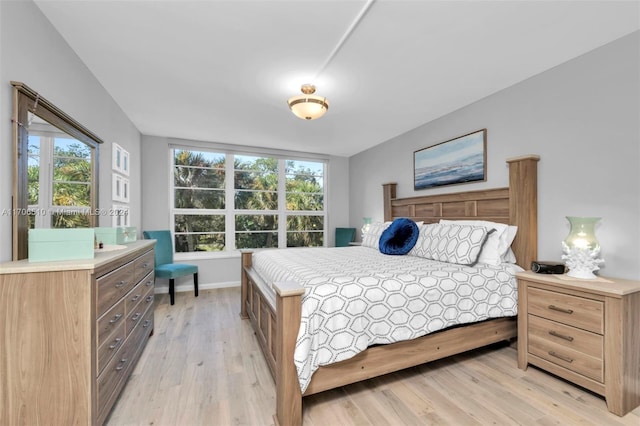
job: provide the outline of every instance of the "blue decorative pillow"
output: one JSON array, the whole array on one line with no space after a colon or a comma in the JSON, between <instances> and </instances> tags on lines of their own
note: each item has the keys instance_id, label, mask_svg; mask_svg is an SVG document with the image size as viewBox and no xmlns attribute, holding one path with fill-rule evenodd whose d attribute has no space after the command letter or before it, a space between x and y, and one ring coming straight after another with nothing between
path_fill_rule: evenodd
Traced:
<instances>
[{"instance_id":1,"label":"blue decorative pillow","mask_svg":"<svg viewBox=\"0 0 640 426\"><path fill-rule=\"evenodd\" d=\"M419 228L415 222L406 218L400 218L393 221L382 233L379 240L379 249L381 253L392 255L403 255L409 252L414 247L419 235Z\"/></svg>"}]
</instances>

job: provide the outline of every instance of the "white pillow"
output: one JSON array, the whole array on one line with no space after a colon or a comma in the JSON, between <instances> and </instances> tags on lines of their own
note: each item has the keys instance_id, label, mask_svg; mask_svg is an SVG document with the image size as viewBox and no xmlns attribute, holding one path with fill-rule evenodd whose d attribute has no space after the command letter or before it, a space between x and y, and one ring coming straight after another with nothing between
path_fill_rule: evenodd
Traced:
<instances>
[{"instance_id":1,"label":"white pillow","mask_svg":"<svg viewBox=\"0 0 640 426\"><path fill-rule=\"evenodd\" d=\"M433 224L419 224L419 235L415 245L407 254L413 256L419 257L428 258L426 253L431 243L432 234L434 230L439 229L437 224L431 223Z\"/></svg>"},{"instance_id":2,"label":"white pillow","mask_svg":"<svg viewBox=\"0 0 640 426\"><path fill-rule=\"evenodd\" d=\"M496 232L490 233L486 241L478 258L478 262L494 265L499 265L504 262L508 262L508 259L512 259L508 252L517 231L517 227L495 222L480 220L449 220L441 219L440 224L459 224L479 226L484 226L489 230L494 228Z\"/></svg>"},{"instance_id":3,"label":"white pillow","mask_svg":"<svg viewBox=\"0 0 640 426\"><path fill-rule=\"evenodd\" d=\"M407 254L430 259L464 265L473 265L478 261L478 257L487 239L487 235L494 232L493 229L489 230L483 226L478 226L458 224L429 224L420 227L420 234L417 242L414 248Z\"/></svg>"},{"instance_id":4,"label":"white pillow","mask_svg":"<svg viewBox=\"0 0 640 426\"><path fill-rule=\"evenodd\" d=\"M375 222L370 225L369 229L366 233L362 235L362 246L367 247L374 248L379 251L379 240L382 233L392 222L387 222L383 223L379 222Z\"/></svg>"}]
</instances>

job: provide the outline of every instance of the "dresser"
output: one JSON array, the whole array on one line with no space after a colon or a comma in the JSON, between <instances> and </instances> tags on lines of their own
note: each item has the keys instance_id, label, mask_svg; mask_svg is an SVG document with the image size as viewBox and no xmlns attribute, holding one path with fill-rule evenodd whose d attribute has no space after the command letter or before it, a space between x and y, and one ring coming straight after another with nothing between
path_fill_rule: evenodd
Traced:
<instances>
[{"instance_id":1,"label":"dresser","mask_svg":"<svg viewBox=\"0 0 640 426\"><path fill-rule=\"evenodd\" d=\"M566 276L538 274L529 271L518 273L518 367L525 370L530 363L603 396L610 412L622 416L640 405L640 282L611 278L600 278L596 280L576 280Z\"/></svg>"},{"instance_id":2,"label":"dresser","mask_svg":"<svg viewBox=\"0 0 640 426\"><path fill-rule=\"evenodd\" d=\"M0 424L17 425L100 425L104 422L139 358L153 329L154 273L154 241L142 240L129 244L123 249L96 253L95 259L53 262L29 262L25 260L0 264L0 391Z\"/></svg>"}]
</instances>

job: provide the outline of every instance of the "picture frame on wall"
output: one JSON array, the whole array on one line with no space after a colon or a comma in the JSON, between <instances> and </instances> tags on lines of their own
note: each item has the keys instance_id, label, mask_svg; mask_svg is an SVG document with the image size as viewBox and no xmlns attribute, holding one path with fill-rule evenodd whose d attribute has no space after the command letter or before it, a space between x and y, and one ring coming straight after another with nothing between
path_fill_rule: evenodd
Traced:
<instances>
[{"instance_id":1,"label":"picture frame on wall","mask_svg":"<svg viewBox=\"0 0 640 426\"><path fill-rule=\"evenodd\" d=\"M129 202L130 196L129 194L130 190L130 185L128 179L118 174L114 173L112 175L112 198L114 201L125 202Z\"/></svg>"},{"instance_id":2,"label":"picture frame on wall","mask_svg":"<svg viewBox=\"0 0 640 426\"><path fill-rule=\"evenodd\" d=\"M126 227L130 226L130 211L128 206L114 204L112 210L113 214L112 219L112 227Z\"/></svg>"},{"instance_id":3,"label":"picture frame on wall","mask_svg":"<svg viewBox=\"0 0 640 426\"><path fill-rule=\"evenodd\" d=\"M418 190L458 184L483 181L487 180L486 165L486 155L487 129L481 129L414 152L414 189Z\"/></svg>"},{"instance_id":4,"label":"picture frame on wall","mask_svg":"<svg viewBox=\"0 0 640 426\"><path fill-rule=\"evenodd\" d=\"M124 149L116 143L112 143L112 170L114 171L128 176L130 167L129 152Z\"/></svg>"}]
</instances>

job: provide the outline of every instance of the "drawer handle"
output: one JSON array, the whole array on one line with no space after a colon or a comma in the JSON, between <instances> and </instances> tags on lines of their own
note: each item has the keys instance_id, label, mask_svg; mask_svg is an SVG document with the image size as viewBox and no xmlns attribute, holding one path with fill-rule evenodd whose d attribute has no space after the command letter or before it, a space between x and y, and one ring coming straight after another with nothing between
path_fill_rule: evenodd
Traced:
<instances>
[{"instance_id":1,"label":"drawer handle","mask_svg":"<svg viewBox=\"0 0 640 426\"><path fill-rule=\"evenodd\" d=\"M155 296L151 295L146 298L146 302L150 302L153 301L154 297Z\"/></svg>"},{"instance_id":2,"label":"drawer handle","mask_svg":"<svg viewBox=\"0 0 640 426\"><path fill-rule=\"evenodd\" d=\"M151 286L153 285L153 281L149 280L151 281L147 281L146 286Z\"/></svg>"},{"instance_id":3,"label":"drawer handle","mask_svg":"<svg viewBox=\"0 0 640 426\"><path fill-rule=\"evenodd\" d=\"M113 344L109 346L109 349L113 350L114 349L119 346L119 345L122 340L121 338L116 338Z\"/></svg>"},{"instance_id":4,"label":"drawer handle","mask_svg":"<svg viewBox=\"0 0 640 426\"><path fill-rule=\"evenodd\" d=\"M117 368L116 366L116 371L121 371L125 366L128 360L127 358L122 358Z\"/></svg>"},{"instance_id":5,"label":"drawer handle","mask_svg":"<svg viewBox=\"0 0 640 426\"><path fill-rule=\"evenodd\" d=\"M149 268L149 263L147 263L145 262L142 266L142 268L146 270L147 269Z\"/></svg>"},{"instance_id":6,"label":"drawer handle","mask_svg":"<svg viewBox=\"0 0 640 426\"><path fill-rule=\"evenodd\" d=\"M139 318L140 318L142 314L137 312L131 319L131 321L132 321L136 322L135 321L139 320Z\"/></svg>"},{"instance_id":7,"label":"drawer handle","mask_svg":"<svg viewBox=\"0 0 640 426\"><path fill-rule=\"evenodd\" d=\"M575 339L573 337L561 334L555 331L552 330L548 332L550 336L551 335L571 342Z\"/></svg>"},{"instance_id":8,"label":"drawer handle","mask_svg":"<svg viewBox=\"0 0 640 426\"><path fill-rule=\"evenodd\" d=\"M560 359L568 363L572 363L573 361L573 359L566 356L565 356L558 354L554 351L549 351L548 353L549 355Z\"/></svg>"},{"instance_id":9,"label":"drawer handle","mask_svg":"<svg viewBox=\"0 0 640 426\"><path fill-rule=\"evenodd\" d=\"M116 288L120 288L126 285L127 285L128 282L123 280L121 281L117 284L115 286Z\"/></svg>"},{"instance_id":10,"label":"drawer handle","mask_svg":"<svg viewBox=\"0 0 640 426\"><path fill-rule=\"evenodd\" d=\"M133 302L137 301L141 296L142 295L138 294L134 296L131 300Z\"/></svg>"},{"instance_id":11,"label":"drawer handle","mask_svg":"<svg viewBox=\"0 0 640 426\"><path fill-rule=\"evenodd\" d=\"M116 314L113 319L112 318L109 322L112 324L116 323L122 316L122 314Z\"/></svg>"},{"instance_id":12,"label":"drawer handle","mask_svg":"<svg viewBox=\"0 0 640 426\"><path fill-rule=\"evenodd\" d=\"M143 325L143 328L147 328L151 323L151 320L146 320Z\"/></svg>"},{"instance_id":13,"label":"drawer handle","mask_svg":"<svg viewBox=\"0 0 640 426\"><path fill-rule=\"evenodd\" d=\"M548 309L564 313L571 314L574 312L573 310L569 309L561 308L554 305L550 305L549 304Z\"/></svg>"}]
</instances>

